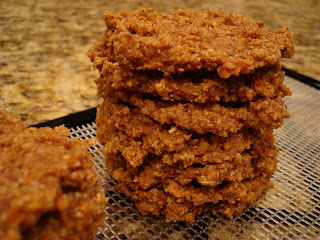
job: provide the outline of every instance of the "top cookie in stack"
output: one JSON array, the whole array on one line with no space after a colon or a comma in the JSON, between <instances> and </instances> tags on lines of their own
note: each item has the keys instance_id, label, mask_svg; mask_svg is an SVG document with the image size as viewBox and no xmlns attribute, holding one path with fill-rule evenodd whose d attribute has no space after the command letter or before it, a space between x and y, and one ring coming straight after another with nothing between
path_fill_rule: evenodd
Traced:
<instances>
[{"instance_id":1,"label":"top cookie in stack","mask_svg":"<svg viewBox=\"0 0 320 240\"><path fill-rule=\"evenodd\" d=\"M293 53L292 33L286 28L276 30L268 29L261 23L239 13L229 14L223 11L206 11L198 13L187 10L174 11L170 14L159 14L150 9L139 9L134 12L123 12L113 15L107 12L104 17L107 28L101 41L91 48L88 54L95 68L99 70L101 76L96 82L99 94L104 100L97 113L97 135L100 142L106 146L105 155L110 170L117 181L119 190L131 197L140 211L145 214L165 215L167 221L193 221L196 215L204 211L219 212L230 217L242 211L246 206L254 201L268 185L268 181L276 167L277 149L274 145L272 130L281 126L285 118L289 117L283 98L290 94L290 90L283 84L284 74L279 63L281 58L290 58Z\"/></svg>"},{"instance_id":2,"label":"top cookie in stack","mask_svg":"<svg viewBox=\"0 0 320 240\"><path fill-rule=\"evenodd\" d=\"M225 79L235 75L252 73L257 68L276 65L282 57L291 57L293 53L292 33L286 28L282 28L275 31L264 27L263 23L255 21L243 14L229 14L223 11L210 11L199 13L186 10L178 10L169 15L155 13L150 9L140 9L135 12L123 12L116 15L106 13L104 18L107 28L103 40L93 51L91 57L105 57L112 62L116 62L125 67L137 70L155 70L160 71L166 75L176 73L206 69L212 72L216 71L220 77ZM95 62L97 69L99 63Z\"/></svg>"}]
</instances>

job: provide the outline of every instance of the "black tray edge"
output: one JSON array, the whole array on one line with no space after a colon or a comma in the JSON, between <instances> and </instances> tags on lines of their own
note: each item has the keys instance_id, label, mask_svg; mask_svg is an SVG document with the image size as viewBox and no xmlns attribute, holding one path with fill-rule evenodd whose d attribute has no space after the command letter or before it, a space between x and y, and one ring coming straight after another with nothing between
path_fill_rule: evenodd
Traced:
<instances>
[{"instance_id":1,"label":"black tray edge","mask_svg":"<svg viewBox=\"0 0 320 240\"><path fill-rule=\"evenodd\" d=\"M95 121L97 108L95 107L96 108L91 108L83 111L74 113L63 117L44 122L34 125L30 126L33 127L39 128L42 127L53 127L51 128L64 124L66 128L70 128L78 126Z\"/></svg>"},{"instance_id":2,"label":"black tray edge","mask_svg":"<svg viewBox=\"0 0 320 240\"><path fill-rule=\"evenodd\" d=\"M320 81L318 81L312 78L301 74L293 70L282 67L282 70L286 72L285 73L286 75L291 77L312 87L318 89L316 90L320 90Z\"/></svg>"}]
</instances>

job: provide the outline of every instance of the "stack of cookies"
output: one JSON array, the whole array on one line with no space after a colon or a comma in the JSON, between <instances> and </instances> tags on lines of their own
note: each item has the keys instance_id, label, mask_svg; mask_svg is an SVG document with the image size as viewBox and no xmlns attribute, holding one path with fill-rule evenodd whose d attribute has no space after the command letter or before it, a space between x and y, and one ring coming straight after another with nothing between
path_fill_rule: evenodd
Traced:
<instances>
[{"instance_id":1,"label":"stack of cookies","mask_svg":"<svg viewBox=\"0 0 320 240\"><path fill-rule=\"evenodd\" d=\"M291 93L283 84L284 74L279 63L281 58L290 58L293 53L292 33L286 28L275 30L266 28L263 24L241 14L229 14L223 11L206 11L198 13L187 10L180 10L167 14L159 14L150 9L139 9L134 12L123 12L113 15L107 12L104 17L107 28L101 41L92 47L88 54L94 66L100 73L100 78L96 80L99 95L104 99L97 113L97 135L99 140L105 147L104 154L110 171L118 183L118 189L132 199L142 214L164 215L167 222L182 221L193 222L196 215L208 210L214 214L221 213L228 217L238 214L247 206L256 200L265 188L269 187L269 180L276 168L278 150L274 143L273 129L280 127L289 116L283 98Z\"/></svg>"}]
</instances>

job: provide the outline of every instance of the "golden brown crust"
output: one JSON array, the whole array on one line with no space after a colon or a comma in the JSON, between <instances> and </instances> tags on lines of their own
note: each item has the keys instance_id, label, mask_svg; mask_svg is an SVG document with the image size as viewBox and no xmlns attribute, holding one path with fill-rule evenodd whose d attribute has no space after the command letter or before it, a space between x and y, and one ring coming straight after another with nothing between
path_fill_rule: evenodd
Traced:
<instances>
[{"instance_id":1,"label":"golden brown crust","mask_svg":"<svg viewBox=\"0 0 320 240\"><path fill-rule=\"evenodd\" d=\"M166 222L179 221L179 219L190 222L194 222L194 216L200 213L196 212L210 211L214 214L221 213L227 217L231 218L235 215L239 214L243 211L245 207L254 202L261 194L263 190L270 186L269 181L269 175L262 174L256 177L251 180L247 179L240 182L230 182L220 188L202 188L202 189L191 187L182 187L172 181L171 186L165 191L171 201L167 201L171 204L163 211L166 217ZM183 201L184 198L188 200ZM177 208L176 211L172 209ZM187 216L191 213L191 216Z\"/></svg>"},{"instance_id":2,"label":"golden brown crust","mask_svg":"<svg viewBox=\"0 0 320 240\"><path fill-rule=\"evenodd\" d=\"M227 202L230 204L242 203L241 206L245 206L255 200L268 185L269 178L275 169L277 161L275 156L266 157L261 155L260 164L255 165L261 167L255 169L255 174L249 174L247 178L231 181L224 181L218 185L208 186L200 185L193 182L185 184L178 183L177 170L169 166L162 169L162 173L166 176L158 181L156 181L153 175L158 173L146 170L147 166L134 168L130 167L126 168L124 160L118 155L107 155L106 159L113 176L118 182L118 189L133 200L141 213L158 215L161 214L165 215L167 221L172 221L171 213L166 210L172 196L176 201L188 206L191 209L185 211L186 213L197 209L195 213L204 207L204 205L209 203L216 204L223 202ZM244 208L237 209L233 207L233 213L224 212L218 211L231 218L234 213L240 213ZM195 215L191 214L186 220L184 216L174 220L193 222ZM145 183L139 182L139 177L144 178ZM177 210L175 214L185 215L184 213ZM150 187L144 188L146 183Z\"/></svg>"},{"instance_id":3,"label":"golden brown crust","mask_svg":"<svg viewBox=\"0 0 320 240\"><path fill-rule=\"evenodd\" d=\"M151 187L161 187L170 179L171 179L182 185L190 184L193 180L204 186L214 187L220 184L224 181L241 181L248 178L252 179L263 171L264 172L273 172L278 151L276 147L272 145L267 154L261 152L253 146L248 150L236 155L232 160L221 163L201 165L194 165L186 167L180 164L175 164L169 165L163 162L160 157L151 154L147 156L144 163L138 167L133 167L126 163L126 160L119 154L105 154L107 163L112 173L118 175L123 171L142 189L147 189Z\"/></svg>"},{"instance_id":4,"label":"golden brown crust","mask_svg":"<svg viewBox=\"0 0 320 240\"><path fill-rule=\"evenodd\" d=\"M231 161L218 164L208 164L204 166L193 165L186 168L179 164L168 165L162 162L160 157L149 155L143 164L137 167L133 167L119 154L106 154L106 161L110 171L117 182L119 191L124 193L134 201L140 212L144 214L165 215L166 221L182 221L193 222L196 215L204 211L211 211L214 213L221 213L229 217L239 213L249 204L256 200L261 193L268 185L269 178L276 169L278 149L274 144L273 134L267 135L257 141L247 150ZM171 209L175 206L175 210Z\"/></svg>"},{"instance_id":5,"label":"golden brown crust","mask_svg":"<svg viewBox=\"0 0 320 240\"><path fill-rule=\"evenodd\" d=\"M164 189L164 191L181 200L181 201L185 201L192 202L194 206L201 205L208 203L217 203L220 201L226 201L230 203L235 203L236 201L243 202L251 202L252 195L251 197L252 192L256 189L264 189L265 185L264 183L269 181L270 175L262 173L262 174L252 179L246 179L240 182L234 181L225 183L213 188L207 186L203 186L199 187L191 185L182 186L182 185L173 180L169 180L167 185Z\"/></svg>"},{"instance_id":6,"label":"golden brown crust","mask_svg":"<svg viewBox=\"0 0 320 240\"><path fill-rule=\"evenodd\" d=\"M102 189L94 187L98 178L92 169L93 165L88 152L88 143L74 139L68 138L68 129L62 126L53 129L49 128L29 128L17 120L9 116L7 112L0 111L0 216L0 239L40 239L44 238L57 239L85 239L103 222L106 199ZM11 129L10 133L7 129Z\"/></svg>"},{"instance_id":7,"label":"golden brown crust","mask_svg":"<svg viewBox=\"0 0 320 240\"><path fill-rule=\"evenodd\" d=\"M256 140L250 147L242 152L238 153L231 159L222 163L206 164L194 164L187 167L180 163L168 164L162 161L161 156L150 154L145 157L143 164L138 167L134 167L120 154L110 154L105 152L106 160L110 170L112 173L118 169L123 169L120 171L126 171L130 175L134 182L138 184L140 188L145 189L153 186L160 187L168 178L173 179L183 185L191 183L191 181L195 180L202 185L215 186L219 184L223 181L240 181L246 178L252 178L262 171L266 173L271 173L275 170L276 158L278 153L278 149L274 144L275 140L271 133L267 133L256 139Z\"/></svg>"},{"instance_id":8,"label":"golden brown crust","mask_svg":"<svg viewBox=\"0 0 320 240\"><path fill-rule=\"evenodd\" d=\"M59 209L59 212L50 212L41 216L41 219L38 224L29 228L24 231L24 239L66 239L80 239L87 240L92 235L94 230L100 226L103 222L104 216L103 210L106 203L105 197L103 193L100 189L95 189L85 194L76 192L65 193L56 200L58 204L65 205L65 209ZM95 214L99 212L99 215Z\"/></svg>"},{"instance_id":9,"label":"golden brown crust","mask_svg":"<svg viewBox=\"0 0 320 240\"><path fill-rule=\"evenodd\" d=\"M132 69L143 70L148 69L161 71L166 74L203 69L213 71L217 70L218 75L223 78L228 78L233 75L246 74L264 66L277 64L282 57L290 58L293 54L293 47L292 34L286 27L275 30L264 27L263 23L256 21L240 13L229 14L223 11L204 11L199 13L188 10L180 10L174 11L170 14L160 14L148 9L141 8L134 12L121 12L115 15L106 12L104 18L107 28L103 39L88 52L92 61L97 62L97 66L106 59L117 62Z\"/></svg>"},{"instance_id":10,"label":"golden brown crust","mask_svg":"<svg viewBox=\"0 0 320 240\"><path fill-rule=\"evenodd\" d=\"M195 205L191 202L187 201L181 201L181 198L176 198L172 195L163 191L163 190L155 188L148 190L139 190L133 191L127 184L121 183L118 184L118 190L132 199L140 212L145 215L150 214L158 216L161 214L165 216L165 222L171 222L184 221L192 224L195 220L195 217L201 213L210 211L214 214L220 213L230 218L242 212L246 207L252 203L261 195L262 191L270 186L268 179L262 178L258 179L255 179L256 188L244 189L250 191L250 196L244 201L232 201L233 203L226 201L220 201L217 203L206 203L202 205ZM249 181L246 186L247 187L251 186ZM149 194L150 191L153 194Z\"/></svg>"},{"instance_id":11,"label":"golden brown crust","mask_svg":"<svg viewBox=\"0 0 320 240\"><path fill-rule=\"evenodd\" d=\"M118 102L114 98L109 100L104 101L98 109L96 122L98 127L97 130L97 136L100 142L105 145L105 153L110 154L121 152L127 161L134 167L143 163L145 156L151 153L162 157L162 161L169 164L180 162L185 166L189 166L195 163L205 164L210 163L220 163L224 161L229 161L235 157L235 155L242 152L249 147L253 142L261 137L260 131L245 129L236 133L230 134L227 138L209 134L200 135L193 132L182 130L174 126L164 126L154 122L136 109L124 105ZM265 136L272 136L272 131L268 130Z\"/></svg>"},{"instance_id":12,"label":"golden brown crust","mask_svg":"<svg viewBox=\"0 0 320 240\"><path fill-rule=\"evenodd\" d=\"M189 72L175 75L163 76L160 72L150 71L136 71L124 68L117 63L105 61L102 69L100 78L95 81L98 89L98 95L104 97L108 93L105 88L109 83L112 88L121 90L122 88L133 90L137 92L148 93L154 96L161 96L163 100L178 101L203 102L216 102L221 101L225 102L234 101L239 101L243 102L256 100L260 98L273 98L276 96L284 97L291 94L290 90L283 84L284 74L278 65L267 68L258 69L252 74L224 79L219 78L216 73L204 71L194 72Z\"/></svg>"},{"instance_id":13,"label":"golden brown crust","mask_svg":"<svg viewBox=\"0 0 320 240\"><path fill-rule=\"evenodd\" d=\"M155 124L152 120L148 118L134 109L129 109L126 105L118 104L114 99L109 101L104 101L98 109L96 121L97 127L97 137L100 142L106 146L106 150L110 153L115 153L121 150L124 155L130 162L134 166L138 166L143 162L143 158L152 151L159 155L164 151L175 151L183 148L186 141L190 139L191 135L186 131L172 128L172 130L167 129L159 124ZM125 133L121 134L123 130Z\"/></svg>"},{"instance_id":14,"label":"golden brown crust","mask_svg":"<svg viewBox=\"0 0 320 240\"><path fill-rule=\"evenodd\" d=\"M24 130L28 128L28 126L20 121L19 119L15 118L12 116L5 110L0 109L0 136L15 132L19 132Z\"/></svg>"},{"instance_id":15,"label":"golden brown crust","mask_svg":"<svg viewBox=\"0 0 320 240\"><path fill-rule=\"evenodd\" d=\"M146 95L128 90L115 90L108 86L109 96L117 98L138 108L144 114L161 124L174 124L179 127L193 131L202 134L209 132L222 136L226 136L230 133L236 132L244 127L257 128L279 128L283 123L285 118L289 117L284 100L279 97L272 99L260 99L256 101L247 103L208 103L172 102L148 98Z\"/></svg>"}]
</instances>

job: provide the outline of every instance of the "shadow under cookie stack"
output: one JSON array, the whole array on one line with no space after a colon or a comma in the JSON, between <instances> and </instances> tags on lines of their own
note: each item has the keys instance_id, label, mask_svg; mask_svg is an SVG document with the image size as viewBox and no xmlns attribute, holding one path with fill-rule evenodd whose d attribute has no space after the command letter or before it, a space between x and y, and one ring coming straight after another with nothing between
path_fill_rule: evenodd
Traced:
<instances>
[{"instance_id":1,"label":"shadow under cookie stack","mask_svg":"<svg viewBox=\"0 0 320 240\"><path fill-rule=\"evenodd\" d=\"M88 53L95 69L99 70L100 78L96 80L99 95L104 99L97 113L97 136L101 144L105 146L104 153L109 170L118 184L118 190L130 197L142 214L164 215L167 222L182 221L193 222L198 214L209 211L215 214L220 213L230 217L240 213L260 196L263 190L270 186L269 180L276 168L278 149L274 144L273 129L280 127L289 116L283 98L290 94L290 90L283 84L284 74L279 63L281 58L290 58L293 53L292 33L286 28L275 30L266 28L263 24L241 14L229 14L223 11L206 11L198 13L187 10L180 10L167 14L159 14L150 9L139 9L134 12L123 12L113 15L107 12L104 17L107 28L101 41L92 47Z\"/></svg>"}]
</instances>

